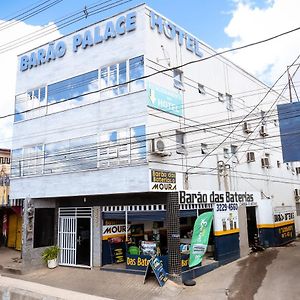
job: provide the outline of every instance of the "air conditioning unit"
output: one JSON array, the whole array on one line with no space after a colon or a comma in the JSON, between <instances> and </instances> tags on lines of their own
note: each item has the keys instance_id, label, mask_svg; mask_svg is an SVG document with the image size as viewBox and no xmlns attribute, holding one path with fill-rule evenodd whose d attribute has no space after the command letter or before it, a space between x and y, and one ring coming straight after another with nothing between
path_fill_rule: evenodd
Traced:
<instances>
[{"instance_id":1,"label":"air conditioning unit","mask_svg":"<svg viewBox=\"0 0 300 300\"><path fill-rule=\"evenodd\" d=\"M263 168L269 168L270 166L270 162L268 157L263 157L265 158L261 158L262 169Z\"/></svg>"},{"instance_id":2,"label":"air conditioning unit","mask_svg":"<svg viewBox=\"0 0 300 300\"><path fill-rule=\"evenodd\" d=\"M265 125L262 125L259 132L262 137L268 136L267 129Z\"/></svg>"},{"instance_id":3,"label":"air conditioning unit","mask_svg":"<svg viewBox=\"0 0 300 300\"><path fill-rule=\"evenodd\" d=\"M150 148L151 154L153 154L161 156L164 156L171 155L165 152L165 147L166 149L164 142L161 138L155 138L157 139L152 139L151 142Z\"/></svg>"},{"instance_id":4,"label":"air conditioning unit","mask_svg":"<svg viewBox=\"0 0 300 300\"><path fill-rule=\"evenodd\" d=\"M253 152L247 152L247 161L248 163L256 161L255 160L255 153Z\"/></svg>"},{"instance_id":5,"label":"air conditioning unit","mask_svg":"<svg viewBox=\"0 0 300 300\"><path fill-rule=\"evenodd\" d=\"M300 189L295 189L294 192L295 200L296 202L300 202Z\"/></svg>"},{"instance_id":6,"label":"air conditioning unit","mask_svg":"<svg viewBox=\"0 0 300 300\"><path fill-rule=\"evenodd\" d=\"M248 134L253 132L253 130L251 128L250 124L248 122L244 122L243 125L243 130L245 133L249 133Z\"/></svg>"}]
</instances>

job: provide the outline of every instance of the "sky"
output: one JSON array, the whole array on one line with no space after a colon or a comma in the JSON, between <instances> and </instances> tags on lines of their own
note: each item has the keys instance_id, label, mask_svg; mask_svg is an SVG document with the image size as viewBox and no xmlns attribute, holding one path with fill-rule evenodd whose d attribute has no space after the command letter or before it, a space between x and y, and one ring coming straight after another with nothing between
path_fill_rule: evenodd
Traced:
<instances>
[{"instance_id":1,"label":"sky","mask_svg":"<svg viewBox=\"0 0 300 300\"><path fill-rule=\"evenodd\" d=\"M13 118L1 118L1 117L14 112L15 81L17 68L17 55L42 44L100 20L111 15L144 2L160 13L187 30L218 51L224 50L265 39L300 26L298 14L300 10L300 0L294 0L154 0L145 1L127 0L55 0L14 0L14 1L0 1L0 58L1 62L0 75L1 96L0 98L0 147L11 147L12 126ZM266 43L230 53L227 57L250 73L270 85L279 77L299 54L300 44L300 30ZM20 42L26 35L42 29L48 25L49 34L37 39L28 42L17 48L7 48L8 42L16 41ZM86 7L87 17L68 26L61 27L59 21L63 18L78 13L74 17L81 17ZM22 21L15 21L24 16L23 12L37 5L41 8L39 13ZM42 6L50 5L52 3L57 3L44 11ZM116 7L108 7L114 3ZM98 8L98 13L92 14Z\"/></svg>"}]
</instances>

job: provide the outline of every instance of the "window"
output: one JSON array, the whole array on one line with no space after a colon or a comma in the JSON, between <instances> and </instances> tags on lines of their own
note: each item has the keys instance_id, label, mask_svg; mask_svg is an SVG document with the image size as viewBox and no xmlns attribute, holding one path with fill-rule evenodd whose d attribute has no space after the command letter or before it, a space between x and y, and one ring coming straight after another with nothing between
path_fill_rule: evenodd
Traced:
<instances>
[{"instance_id":1,"label":"window","mask_svg":"<svg viewBox=\"0 0 300 300\"><path fill-rule=\"evenodd\" d=\"M21 149L15 149L13 150L12 151L11 171L11 177L21 177L22 173L22 156L23 150Z\"/></svg>"},{"instance_id":2,"label":"window","mask_svg":"<svg viewBox=\"0 0 300 300\"><path fill-rule=\"evenodd\" d=\"M43 168L44 159L43 154L43 145L37 145L33 146L27 147L23 149L23 174L24 176L31 175L35 175L42 174Z\"/></svg>"},{"instance_id":3,"label":"window","mask_svg":"<svg viewBox=\"0 0 300 300\"><path fill-rule=\"evenodd\" d=\"M229 150L228 148L223 148L224 158L229 158L230 155Z\"/></svg>"},{"instance_id":4,"label":"window","mask_svg":"<svg viewBox=\"0 0 300 300\"><path fill-rule=\"evenodd\" d=\"M238 147L235 145L231 145L231 154L235 156L237 155L237 153Z\"/></svg>"},{"instance_id":5,"label":"window","mask_svg":"<svg viewBox=\"0 0 300 300\"><path fill-rule=\"evenodd\" d=\"M266 112L262 110L261 109L261 113L260 111L261 115L262 123L261 121L262 125L265 125L266 123L266 118L265 120L266 114Z\"/></svg>"},{"instance_id":6,"label":"window","mask_svg":"<svg viewBox=\"0 0 300 300\"><path fill-rule=\"evenodd\" d=\"M206 93L205 90L204 85L203 85L199 83L198 84L198 92L203 95L207 94Z\"/></svg>"},{"instance_id":7,"label":"window","mask_svg":"<svg viewBox=\"0 0 300 300\"><path fill-rule=\"evenodd\" d=\"M227 110L232 111L234 110L233 107L232 95L231 95L227 93L226 94L227 109Z\"/></svg>"},{"instance_id":8,"label":"window","mask_svg":"<svg viewBox=\"0 0 300 300\"><path fill-rule=\"evenodd\" d=\"M300 216L300 202L298 203L296 203L296 212L297 216Z\"/></svg>"},{"instance_id":9,"label":"window","mask_svg":"<svg viewBox=\"0 0 300 300\"><path fill-rule=\"evenodd\" d=\"M277 160L277 167L280 168L281 164L279 160Z\"/></svg>"},{"instance_id":10,"label":"window","mask_svg":"<svg viewBox=\"0 0 300 300\"><path fill-rule=\"evenodd\" d=\"M142 126L138 126L131 128L131 134L130 147L131 147L130 151L131 157L131 161L144 161L146 158L146 138L145 125L140 125Z\"/></svg>"},{"instance_id":11,"label":"window","mask_svg":"<svg viewBox=\"0 0 300 300\"><path fill-rule=\"evenodd\" d=\"M134 80L134 81L130 83L130 91L132 92L143 89L144 87L144 79L138 79L141 78L144 76L144 56L138 56L140 57L136 57L129 60L130 81Z\"/></svg>"},{"instance_id":12,"label":"window","mask_svg":"<svg viewBox=\"0 0 300 300\"><path fill-rule=\"evenodd\" d=\"M77 171L93 169L97 168L97 138L95 134L91 136L81 137L79 138L68 140L52 143L45 145L45 163L44 172L45 174L58 173L73 171Z\"/></svg>"},{"instance_id":13,"label":"window","mask_svg":"<svg viewBox=\"0 0 300 300\"><path fill-rule=\"evenodd\" d=\"M225 102L225 98L224 94L223 94L219 92L218 95L218 100L221 102Z\"/></svg>"},{"instance_id":14,"label":"window","mask_svg":"<svg viewBox=\"0 0 300 300\"><path fill-rule=\"evenodd\" d=\"M185 150L184 134L185 135L183 132L176 130L176 153L181 154L185 154L186 151Z\"/></svg>"},{"instance_id":15,"label":"window","mask_svg":"<svg viewBox=\"0 0 300 300\"><path fill-rule=\"evenodd\" d=\"M46 114L46 88L44 87L40 87L22 94L17 95L15 99L15 116L14 121L16 122L44 115Z\"/></svg>"},{"instance_id":16,"label":"window","mask_svg":"<svg viewBox=\"0 0 300 300\"><path fill-rule=\"evenodd\" d=\"M183 72L181 70L177 69L176 68L173 72L174 85L177 89L184 90L183 77Z\"/></svg>"},{"instance_id":17,"label":"window","mask_svg":"<svg viewBox=\"0 0 300 300\"><path fill-rule=\"evenodd\" d=\"M208 152L208 145L204 143L201 143L201 154L207 154Z\"/></svg>"},{"instance_id":18,"label":"window","mask_svg":"<svg viewBox=\"0 0 300 300\"><path fill-rule=\"evenodd\" d=\"M300 173L300 167L296 167L295 169L296 173L296 175L299 175Z\"/></svg>"},{"instance_id":19,"label":"window","mask_svg":"<svg viewBox=\"0 0 300 300\"><path fill-rule=\"evenodd\" d=\"M98 166L101 168L107 168L105 167L128 165L131 163L143 161L146 159L146 147L145 126L141 125L130 129L122 129L114 131L108 132L104 132L100 134L99 143L99 162Z\"/></svg>"},{"instance_id":20,"label":"window","mask_svg":"<svg viewBox=\"0 0 300 300\"><path fill-rule=\"evenodd\" d=\"M35 209L34 220L34 243L33 247L35 248L49 246L53 245L54 243L55 212L55 208L37 208Z\"/></svg>"},{"instance_id":21,"label":"window","mask_svg":"<svg viewBox=\"0 0 300 300\"><path fill-rule=\"evenodd\" d=\"M101 96L105 98L113 97L119 95L123 94L128 92L128 85L124 84L127 80L127 72L126 61L125 61L118 64L115 64L107 67L101 68L100 74L101 82L100 80L101 89ZM107 88L112 87L111 90Z\"/></svg>"},{"instance_id":22,"label":"window","mask_svg":"<svg viewBox=\"0 0 300 300\"><path fill-rule=\"evenodd\" d=\"M144 56L141 56L130 59L128 63L125 61L109 66L101 68L100 73L101 82L100 80L101 90L104 89L101 93L101 97L108 98L128 93L128 89L129 91L127 80L132 81L130 84L130 91L132 92L140 90L144 88L144 80L139 78L141 78L144 76ZM113 87L110 90L109 87Z\"/></svg>"},{"instance_id":23,"label":"window","mask_svg":"<svg viewBox=\"0 0 300 300\"><path fill-rule=\"evenodd\" d=\"M98 91L98 70L96 70L77 76L55 83L48 86L48 113L58 112L61 111L78 106L98 100L97 99L97 94L92 92Z\"/></svg>"}]
</instances>

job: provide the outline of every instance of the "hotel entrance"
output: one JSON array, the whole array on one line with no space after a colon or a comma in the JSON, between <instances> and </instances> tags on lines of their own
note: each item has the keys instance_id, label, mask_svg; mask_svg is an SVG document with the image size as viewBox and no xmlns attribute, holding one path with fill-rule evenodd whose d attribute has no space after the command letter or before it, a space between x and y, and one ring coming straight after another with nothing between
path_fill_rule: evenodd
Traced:
<instances>
[{"instance_id":1,"label":"hotel entrance","mask_svg":"<svg viewBox=\"0 0 300 300\"><path fill-rule=\"evenodd\" d=\"M78 208L59 208L59 220L58 241L58 245L60 249L60 253L59 262L60 265L69 266L84 267L91 268L92 266L91 252L92 246L92 228L91 224L92 220L92 208Z\"/></svg>"}]
</instances>

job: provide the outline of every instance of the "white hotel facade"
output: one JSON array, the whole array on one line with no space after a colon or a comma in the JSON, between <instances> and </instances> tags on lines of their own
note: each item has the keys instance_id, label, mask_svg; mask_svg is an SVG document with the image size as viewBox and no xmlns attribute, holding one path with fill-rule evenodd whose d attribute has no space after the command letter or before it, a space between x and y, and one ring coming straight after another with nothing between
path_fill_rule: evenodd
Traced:
<instances>
[{"instance_id":1,"label":"white hotel facade","mask_svg":"<svg viewBox=\"0 0 300 300\"><path fill-rule=\"evenodd\" d=\"M12 156L11 199L24 199L23 258L28 265L40 264L40 252L47 246L58 243L62 250L60 260L61 265L95 267L109 264L107 242L103 235L103 226L114 224L143 224L144 234L153 230L153 222L159 222L162 237L166 229L167 255L172 256L181 241L181 218L187 224L202 211L214 210L213 244L215 261L224 263L247 253L248 245L257 233L264 246L278 245L292 240L299 230L300 220L296 213L295 189L300 189L299 166L282 162L276 110L267 115L270 106L280 95L274 91L269 92L263 102L259 104L270 88L221 55L210 58L216 52L191 34L145 5L140 5L20 55L17 74L16 103ZM179 216L169 210L178 202ZM169 265L177 262L169 256ZM176 191L187 191L180 193L179 201ZM283 97L279 102L287 101Z\"/></svg>"}]
</instances>

